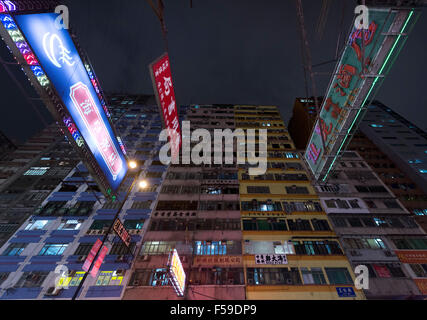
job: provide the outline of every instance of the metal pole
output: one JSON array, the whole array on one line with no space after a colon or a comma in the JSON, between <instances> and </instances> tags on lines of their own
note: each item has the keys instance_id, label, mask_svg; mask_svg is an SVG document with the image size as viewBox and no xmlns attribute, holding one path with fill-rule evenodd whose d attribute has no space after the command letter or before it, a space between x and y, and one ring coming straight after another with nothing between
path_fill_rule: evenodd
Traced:
<instances>
[{"instance_id":1,"label":"metal pole","mask_svg":"<svg viewBox=\"0 0 427 320\"><path fill-rule=\"evenodd\" d=\"M305 66L310 75L311 83L312 87L312 91L314 98L317 114L318 116L322 142L323 149L326 151L325 142L325 138L320 121L320 108L316 91L316 86L314 76L312 69L312 62L311 57L308 40L306 33L305 26L303 10L302 4L302 0L296 0L297 14L298 19L300 24L301 32L302 39L301 40L304 46L307 60Z\"/></svg>"},{"instance_id":2,"label":"metal pole","mask_svg":"<svg viewBox=\"0 0 427 320\"><path fill-rule=\"evenodd\" d=\"M155 13L158 18L160 22L162 31L163 39L165 43L165 48L166 52L169 52L168 48L167 31L166 25L164 19L164 7L163 0L158 0L158 6L156 7L152 1L153 0L147 0L147 1Z\"/></svg>"},{"instance_id":3,"label":"metal pole","mask_svg":"<svg viewBox=\"0 0 427 320\"><path fill-rule=\"evenodd\" d=\"M128 190L124 200L123 201L114 218L113 221L108 230L104 236L102 243L95 256L88 270L83 277L82 281L80 282L78 287L71 300L75 300L80 292L81 289L86 279L98 256L108 237L114 225L114 223L118 217L132 190L139 176L143 169L140 169L137 174L132 184Z\"/></svg>"}]
</instances>

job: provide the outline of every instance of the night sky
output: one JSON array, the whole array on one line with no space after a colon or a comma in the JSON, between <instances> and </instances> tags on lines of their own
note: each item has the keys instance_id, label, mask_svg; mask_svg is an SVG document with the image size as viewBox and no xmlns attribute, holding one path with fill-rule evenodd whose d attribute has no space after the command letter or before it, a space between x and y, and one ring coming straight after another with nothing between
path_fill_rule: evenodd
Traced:
<instances>
[{"instance_id":1,"label":"night sky","mask_svg":"<svg viewBox=\"0 0 427 320\"><path fill-rule=\"evenodd\" d=\"M303 70L295 4L294 0L193 0L193 9L189 7L190 0L165 0L165 16L169 34L169 50L178 104L259 104L279 106L286 124L290 118L295 97L305 96ZM83 48L87 51L104 91L150 94L153 92L148 65L165 51L159 22L147 2L142 0L68 0L71 24ZM427 11L424 7L423 14L376 98L397 111L423 129L427 131L427 103L426 86L427 64L425 60L427 49ZM22 142L43 128L43 123L3 67L0 67L2 106L3 111L0 120L0 129L11 138ZM305 20L314 64L334 59L342 9L342 0L335 0L331 7L322 41L316 38L315 30L321 5L321 0L304 0ZM347 0L343 31L343 38L347 36L351 24L356 1ZM17 67L11 67L27 95L33 98L37 97L22 72ZM318 95L323 95L330 78L329 76L317 76ZM3 43L0 43L0 56L9 62L13 59ZM320 72L333 72L335 62L314 69ZM50 121L50 116L41 103L34 101L46 121Z\"/></svg>"}]
</instances>

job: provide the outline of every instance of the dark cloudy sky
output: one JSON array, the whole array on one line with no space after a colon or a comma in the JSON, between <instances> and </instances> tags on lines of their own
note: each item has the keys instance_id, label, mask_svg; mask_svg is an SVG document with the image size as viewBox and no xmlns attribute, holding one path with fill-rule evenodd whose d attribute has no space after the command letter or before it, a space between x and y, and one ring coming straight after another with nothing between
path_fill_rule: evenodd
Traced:
<instances>
[{"instance_id":1,"label":"dark cloudy sky","mask_svg":"<svg viewBox=\"0 0 427 320\"><path fill-rule=\"evenodd\" d=\"M286 122L290 118L295 97L305 96L303 71L294 0L193 0L193 10L189 6L189 0L165 0L166 9L165 14L169 35L169 48L177 98L180 104L197 103L201 104L220 103L278 105ZM152 86L147 66L164 51L159 22L145 0L68 0L71 24L82 46L87 51L104 90L134 93L152 93ZM423 129L427 130L427 101L425 79L427 72L427 23L426 8L377 97L381 101L408 118ZM315 31L321 4L320 0L303 0L306 25L314 64L334 59L343 1L347 3L342 36L347 36L352 19L356 0L334 0L328 18L322 41L316 40ZM0 129L8 135L21 141L27 138L43 127L42 123L6 72L1 67L0 74L3 113L0 119ZM330 76L318 76L316 80L319 95L324 94ZM29 96L36 97L21 71L17 75ZM332 71L336 64L329 64L315 69L320 72ZM2 43L0 52L3 59L12 59ZM49 118L41 104L37 107Z\"/></svg>"}]
</instances>

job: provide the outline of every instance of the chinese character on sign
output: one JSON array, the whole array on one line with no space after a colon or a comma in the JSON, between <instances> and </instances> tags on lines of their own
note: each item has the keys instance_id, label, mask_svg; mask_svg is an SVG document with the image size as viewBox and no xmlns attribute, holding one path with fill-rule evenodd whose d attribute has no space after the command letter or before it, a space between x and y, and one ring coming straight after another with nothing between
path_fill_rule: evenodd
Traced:
<instances>
[{"instance_id":1,"label":"chinese character on sign","mask_svg":"<svg viewBox=\"0 0 427 320\"><path fill-rule=\"evenodd\" d=\"M272 254L274 255L255 255L255 260L256 264L275 265L279 265L288 264L287 258L286 255L278 255Z\"/></svg>"},{"instance_id":2,"label":"chinese character on sign","mask_svg":"<svg viewBox=\"0 0 427 320\"><path fill-rule=\"evenodd\" d=\"M181 146L180 129L177 107L176 99L174 91L169 59L168 55L166 53L150 65L150 70L153 80L153 85L155 89L158 102L163 118L164 124L171 139L170 141L171 145L172 157L174 160L179 154L179 150Z\"/></svg>"},{"instance_id":3,"label":"chinese character on sign","mask_svg":"<svg viewBox=\"0 0 427 320\"><path fill-rule=\"evenodd\" d=\"M332 117L335 119L337 119L340 114L342 110L342 108L340 108L338 104L333 103L332 99L330 98L326 99L325 110L329 112L332 106Z\"/></svg>"},{"instance_id":4,"label":"chinese character on sign","mask_svg":"<svg viewBox=\"0 0 427 320\"><path fill-rule=\"evenodd\" d=\"M164 77L164 83L165 93L168 97L169 95L171 91L170 91L172 87L172 82L171 77Z\"/></svg>"}]
</instances>

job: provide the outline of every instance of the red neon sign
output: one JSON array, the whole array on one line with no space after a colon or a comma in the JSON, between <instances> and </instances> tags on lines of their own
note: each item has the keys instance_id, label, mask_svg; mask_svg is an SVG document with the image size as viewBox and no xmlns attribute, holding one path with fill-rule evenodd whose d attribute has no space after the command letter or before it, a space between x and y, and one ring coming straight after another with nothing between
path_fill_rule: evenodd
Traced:
<instances>
[{"instance_id":1,"label":"red neon sign","mask_svg":"<svg viewBox=\"0 0 427 320\"><path fill-rule=\"evenodd\" d=\"M118 174L121 172L123 164L118 152L109 134L102 118L99 112L87 86L80 82L71 87L70 96L74 104L96 144L97 147L108 167L113 177L113 180L116 180Z\"/></svg>"},{"instance_id":2,"label":"red neon sign","mask_svg":"<svg viewBox=\"0 0 427 320\"><path fill-rule=\"evenodd\" d=\"M105 246L104 246L101 251L90 273L92 277L94 277L95 278L98 273L99 270L101 265L105 258L108 252L108 248Z\"/></svg>"},{"instance_id":3,"label":"red neon sign","mask_svg":"<svg viewBox=\"0 0 427 320\"><path fill-rule=\"evenodd\" d=\"M93 246L82 268L84 271L88 272L91 265L98 251L102 244L101 240L99 238Z\"/></svg>"},{"instance_id":4,"label":"red neon sign","mask_svg":"<svg viewBox=\"0 0 427 320\"><path fill-rule=\"evenodd\" d=\"M156 95L159 103L166 128L171 139L171 150L172 158L175 159L178 155L181 144L181 135L178 115L175 96L172 79L169 57L167 53L150 65L150 70L153 79Z\"/></svg>"}]
</instances>

